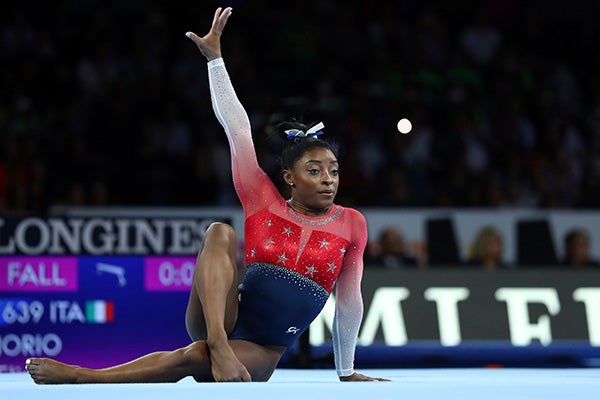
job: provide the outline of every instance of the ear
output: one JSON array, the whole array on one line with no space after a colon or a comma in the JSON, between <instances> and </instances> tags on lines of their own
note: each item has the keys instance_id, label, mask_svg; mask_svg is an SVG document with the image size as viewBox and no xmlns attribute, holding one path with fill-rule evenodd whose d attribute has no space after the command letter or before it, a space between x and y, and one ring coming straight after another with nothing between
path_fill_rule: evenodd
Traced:
<instances>
[{"instance_id":1,"label":"ear","mask_svg":"<svg viewBox=\"0 0 600 400\"><path fill-rule=\"evenodd\" d=\"M287 169L284 169L282 173L283 175L284 181L289 185L293 184L293 177L291 171Z\"/></svg>"}]
</instances>

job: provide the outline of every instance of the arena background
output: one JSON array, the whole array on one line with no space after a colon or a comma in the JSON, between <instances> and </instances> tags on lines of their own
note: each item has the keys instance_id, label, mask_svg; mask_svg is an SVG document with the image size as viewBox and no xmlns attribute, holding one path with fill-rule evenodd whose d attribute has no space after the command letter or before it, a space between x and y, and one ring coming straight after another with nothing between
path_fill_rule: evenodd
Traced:
<instances>
[{"instance_id":1,"label":"arena background","mask_svg":"<svg viewBox=\"0 0 600 400\"><path fill-rule=\"evenodd\" d=\"M206 228L214 221L228 222L242 232L243 216L241 209L229 208L163 209L102 208L59 208L47 218L27 217L0 219L0 370L7 372L21 371L25 359L30 356L49 356L70 363L101 367L123 362L149 352L185 346L189 342L183 321L197 252ZM579 270L549 265L521 266L515 257L511 268L489 271L459 264L435 264L389 271L378 265L366 264L363 282L365 313L359 337L356 363L358 367L444 367L521 366L596 367L600 356L600 286L598 270ZM332 366L330 332L333 316L333 297L310 329L286 355L281 367L323 368ZM371 231L377 232L388 226L412 221L413 241L425 247L429 219L439 219L440 210L412 212L386 209L384 221L377 218L381 210L364 209ZM467 219L473 212L482 223L510 224L515 231L520 218L530 218L537 223L542 217L540 213L446 210L443 215L452 222ZM583 224L597 235L600 214L595 212L580 213L558 212L543 214L554 227L548 232L561 232ZM469 235L463 233L457 243L460 248L468 247ZM239 237L240 255L244 254L243 233Z\"/></svg>"},{"instance_id":2,"label":"arena background","mask_svg":"<svg viewBox=\"0 0 600 400\"><path fill-rule=\"evenodd\" d=\"M600 259L600 97L597 1L525 1L308 1L279 4L264 1L202 2L116 1L49 1L8 2L0 18L0 372L20 371L27 355L44 355L93 366L110 365L153 350L170 348L187 343L183 321L190 266L208 221L231 221L241 234L240 210L231 183L227 143L211 109L204 61L184 32L205 33L217 5L233 5L234 12L223 38L223 52L237 92L250 115L261 165L275 178L277 168L263 139L270 126L283 117L325 122L327 135L338 143L343 171L338 203L359 208L367 215L371 241L375 246L379 231L391 225L402 231L412 251L425 258L420 270L386 271L375 265L367 265L364 281L366 313L357 356L358 366L598 366L599 271L571 270L550 265L524 266L520 242L531 238L556 260L564 255L563 237L572 228L584 228L590 233L592 257ZM488 224L498 228L504 239L503 257L512 268L491 273L462 265L477 231ZM326 312L284 360L284 366L326 367L331 364ZM456 262L428 266L435 252L449 246ZM111 249L104 234L107 230L133 241ZM414 131L402 136L395 127L401 117L411 118ZM156 236L158 226L180 236ZM124 233L138 228L141 241Z\"/></svg>"}]
</instances>

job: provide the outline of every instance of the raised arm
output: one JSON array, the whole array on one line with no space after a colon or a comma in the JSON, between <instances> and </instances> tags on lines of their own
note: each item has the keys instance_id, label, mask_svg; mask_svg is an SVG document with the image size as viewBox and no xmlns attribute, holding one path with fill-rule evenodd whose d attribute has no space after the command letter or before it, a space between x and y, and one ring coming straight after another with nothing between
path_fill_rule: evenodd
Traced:
<instances>
[{"instance_id":1,"label":"raised arm","mask_svg":"<svg viewBox=\"0 0 600 400\"><path fill-rule=\"evenodd\" d=\"M197 46L208 61L209 84L213 109L217 118L225 130L229 142L232 162L232 173L236 191L246 212L252 214L269 196L278 197L279 193L264 171L259 167L252 138L250 121L246 112L236 94L222 57L220 40L223 30L232 11L231 6L224 9L218 8L215 13L210 31L205 36L201 37L192 32L185 33ZM261 193L261 199L255 199L250 193Z\"/></svg>"}]
</instances>

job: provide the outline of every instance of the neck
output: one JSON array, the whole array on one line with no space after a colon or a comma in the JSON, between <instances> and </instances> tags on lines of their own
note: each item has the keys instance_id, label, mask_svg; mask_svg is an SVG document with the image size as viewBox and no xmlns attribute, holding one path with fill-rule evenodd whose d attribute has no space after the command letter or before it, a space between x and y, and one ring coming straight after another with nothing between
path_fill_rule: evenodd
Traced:
<instances>
[{"instance_id":1,"label":"neck","mask_svg":"<svg viewBox=\"0 0 600 400\"><path fill-rule=\"evenodd\" d=\"M295 211L301 214L308 216L321 216L325 215L330 211L334 204L332 204L324 208L315 208L309 207L304 204L300 203L296 201L292 198L286 201L290 207Z\"/></svg>"}]
</instances>

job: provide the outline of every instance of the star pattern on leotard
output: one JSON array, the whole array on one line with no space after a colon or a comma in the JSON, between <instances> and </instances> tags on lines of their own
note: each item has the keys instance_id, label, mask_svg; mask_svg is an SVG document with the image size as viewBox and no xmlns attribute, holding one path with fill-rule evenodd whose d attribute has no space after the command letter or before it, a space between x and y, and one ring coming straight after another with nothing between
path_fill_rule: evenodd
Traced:
<instances>
[{"instance_id":1,"label":"star pattern on leotard","mask_svg":"<svg viewBox=\"0 0 600 400\"><path fill-rule=\"evenodd\" d=\"M247 243L246 257L249 264L256 263L269 264L296 273L303 279L311 280L329 291L333 289L336 279L343 269L353 244L347 239L339 235L338 229L315 229L296 224L292 221L265 209L249 217L246 223Z\"/></svg>"},{"instance_id":2,"label":"star pattern on leotard","mask_svg":"<svg viewBox=\"0 0 600 400\"><path fill-rule=\"evenodd\" d=\"M283 254L278 255L278 258L279 262L285 265L286 261L288 261L289 260L285 254L286 253L281 253Z\"/></svg>"},{"instance_id":3,"label":"star pattern on leotard","mask_svg":"<svg viewBox=\"0 0 600 400\"><path fill-rule=\"evenodd\" d=\"M320 244L320 248L324 248L328 249L329 243L327 240L323 239L318 243Z\"/></svg>"},{"instance_id":4,"label":"star pattern on leotard","mask_svg":"<svg viewBox=\"0 0 600 400\"><path fill-rule=\"evenodd\" d=\"M331 261L333 262L331 262L327 264L328 266L328 271L332 273L334 273L336 268L335 262Z\"/></svg>"}]
</instances>

